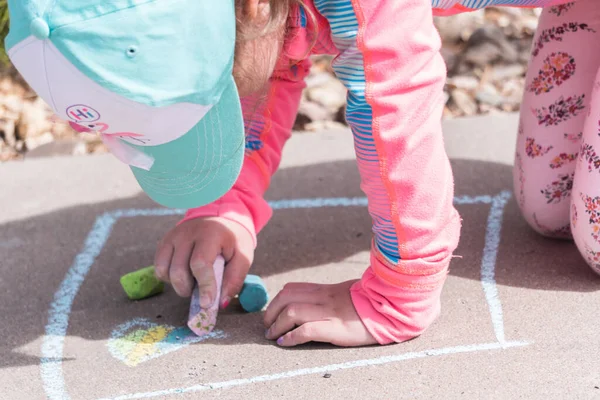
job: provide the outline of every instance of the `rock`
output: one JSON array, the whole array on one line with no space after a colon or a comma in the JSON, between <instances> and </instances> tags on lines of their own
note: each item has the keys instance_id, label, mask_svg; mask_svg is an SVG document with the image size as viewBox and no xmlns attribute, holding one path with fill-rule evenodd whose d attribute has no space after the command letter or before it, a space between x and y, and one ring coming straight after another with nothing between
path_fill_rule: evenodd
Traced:
<instances>
[{"instance_id":1,"label":"rock","mask_svg":"<svg viewBox=\"0 0 600 400\"><path fill-rule=\"evenodd\" d=\"M25 139L25 145L27 150L32 150L40 146L50 143L54 141L54 136L51 132L46 132L39 136L35 136L31 137Z\"/></svg>"},{"instance_id":2,"label":"rock","mask_svg":"<svg viewBox=\"0 0 600 400\"><path fill-rule=\"evenodd\" d=\"M7 146L15 148L17 140L16 135L16 129L15 120L3 118L0 118L0 137L3 139Z\"/></svg>"},{"instance_id":3,"label":"rock","mask_svg":"<svg viewBox=\"0 0 600 400\"><path fill-rule=\"evenodd\" d=\"M346 126L348 125L346 118L346 104L345 104L338 110L339 111L335 114L334 121L342 124Z\"/></svg>"},{"instance_id":4,"label":"rock","mask_svg":"<svg viewBox=\"0 0 600 400\"><path fill-rule=\"evenodd\" d=\"M51 142L40 146L26 153L26 158L36 158L60 156L67 156L85 154L87 153L85 144L83 141L76 139L65 139Z\"/></svg>"},{"instance_id":5,"label":"rock","mask_svg":"<svg viewBox=\"0 0 600 400\"><path fill-rule=\"evenodd\" d=\"M2 97L10 95L15 96L22 98L29 94L29 89L27 85L24 86L22 79L15 79L11 76L12 74L3 75L0 81L0 94L2 94Z\"/></svg>"},{"instance_id":6,"label":"rock","mask_svg":"<svg viewBox=\"0 0 600 400\"><path fill-rule=\"evenodd\" d=\"M100 154L109 152L109 150L108 149L100 139L93 141L87 143L86 148L87 152L93 154Z\"/></svg>"},{"instance_id":7,"label":"rock","mask_svg":"<svg viewBox=\"0 0 600 400\"><path fill-rule=\"evenodd\" d=\"M18 136L22 139L26 139L39 136L52 130L52 124L49 118L47 107L41 98L37 98L34 102L26 101L23 103L23 107L17 123L17 128Z\"/></svg>"},{"instance_id":8,"label":"rock","mask_svg":"<svg viewBox=\"0 0 600 400\"><path fill-rule=\"evenodd\" d=\"M524 76L526 72L526 66L519 64L511 64L509 65L503 65L495 66L492 73L492 80L497 81L501 81L507 79L515 78Z\"/></svg>"},{"instance_id":9,"label":"rock","mask_svg":"<svg viewBox=\"0 0 600 400\"><path fill-rule=\"evenodd\" d=\"M485 42L471 48L465 52L459 65L462 66L461 64L465 63L480 67L488 65L500 60L502 56L502 53L500 48L494 44L489 42ZM465 69L457 70L458 73L462 73Z\"/></svg>"},{"instance_id":10,"label":"rock","mask_svg":"<svg viewBox=\"0 0 600 400\"><path fill-rule=\"evenodd\" d=\"M15 160L20 158L21 157L17 151L12 148L7 147L3 149L0 149L0 162L3 162Z\"/></svg>"},{"instance_id":11,"label":"rock","mask_svg":"<svg viewBox=\"0 0 600 400\"><path fill-rule=\"evenodd\" d=\"M24 103L22 98L14 95L9 95L0 97L0 106L2 109L4 116L16 120L21 113L24 107Z\"/></svg>"},{"instance_id":12,"label":"rock","mask_svg":"<svg viewBox=\"0 0 600 400\"><path fill-rule=\"evenodd\" d=\"M454 113L451 109L451 107L446 106L445 108L444 106L442 117L444 119L453 119L455 118L455 114Z\"/></svg>"},{"instance_id":13,"label":"rock","mask_svg":"<svg viewBox=\"0 0 600 400\"><path fill-rule=\"evenodd\" d=\"M331 63L333 59L333 55L312 55L311 58L312 65L311 66L311 75L321 72L328 72L329 74L333 74L333 70L331 66Z\"/></svg>"},{"instance_id":14,"label":"rock","mask_svg":"<svg viewBox=\"0 0 600 400\"><path fill-rule=\"evenodd\" d=\"M458 58L457 55L457 51L454 49L450 49L447 47L442 47L440 51L441 54L443 59L446 65L447 70L454 70Z\"/></svg>"},{"instance_id":15,"label":"rock","mask_svg":"<svg viewBox=\"0 0 600 400\"><path fill-rule=\"evenodd\" d=\"M57 119L55 120L51 120L51 132L54 136L54 137L58 139L63 138L70 138L77 135L77 134L66 121Z\"/></svg>"},{"instance_id":16,"label":"rock","mask_svg":"<svg viewBox=\"0 0 600 400\"><path fill-rule=\"evenodd\" d=\"M468 116L475 115L478 109L476 102L472 98L466 91L460 89L456 89L451 92L451 98L454 103L463 114Z\"/></svg>"},{"instance_id":17,"label":"rock","mask_svg":"<svg viewBox=\"0 0 600 400\"><path fill-rule=\"evenodd\" d=\"M320 85L307 90L307 98L309 100L322 105L328 110L333 113L335 112L346 103L347 90L343 84L337 79L332 77L328 81Z\"/></svg>"},{"instance_id":18,"label":"rock","mask_svg":"<svg viewBox=\"0 0 600 400\"><path fill-rule=\"evenodd\" d=\"M26 150L24 141L18 139L14 147L15 150L20 153Z\"/></svg>"},{"instance_id":19,"label":"rock","mask_svg":"<svg viewBox=\"0 0 600 400\"><path fill-rule=\"evenodd\" d=\"M504 111L511 112L519 111L522 100L524 89L525 82L524 78L508 80L502 87L500 91L501 95L505 98L502 108Z\"/></svg>"},{"instance_id":20,"label":"rock","mask_svg":"<svg viewBox=\"0 0 600 400\"><path fill-rule=\"evenodd\" d=\"M296 119L293 130L305 130L306 125L314 121L323 120L327 120L332 119L332 113L322 105L311 101L301 101Z\"/></svg>"},{"instance_id":21,"label":"rock","mask_svg":"<svg viewBox=\"0 0 600 400\"><path fill-rule=\"evenodd\" d=\"M469 91L477 89L479 85L479 81L476 77L460 75L447 79L447 83L450 87L464 90Z\"/></svg>"},{"instance_id":22,"label":"rock","mask_svg":"<svg viewBox=\"0 0 600 400\"><path fill-rule=\"evenodd\" d=\"M524 91L525 81L524 79L518 79L512 80L506 82L502 87L501 93L504 97L512 99L511 101L521 102Z\"/></svg>"},{"instance_id":23,"label":"rock","mask_svg":"<svg viewBox=\"0 0 600 400\"><path fill-rule=\"evenodd\" d=\"M12 89L14 85L13 82L7 77L3 77L5 78L0 79L0 93L4 96L14 91Z\"/></svg>"},{"instance_id":24,"label":"rock","mask_svg":"<svg viewBox=\"0 0 600 400\"><path fill-rule=\"evenodd\" d=\"M466 43L467 49L464 54L464 61L481 67L498 62L514 63L518 61L519 57L518 53L504 35L501 29L493 26L485 26L476 30Z\"/></svg>"},{"instance_id":25,"label":"rock","mask_svg":"<svg viewBox=\"0 0 600 400\"><path fill-rule=\"evenodd\" d=\"M531 36L537 27L538 23L538 17L535 11L530 9L523 9L507 7L503 7L499 8L487 8L486 18L488 23L492 23L502 28L503 32L508 36L515 37Z\"/></svg>"},{"instance_id":26,"label":"rock","mask_svg":"<svg viewBox=\"0 0 600 400\"><path fill-rule=\"evenodd\" d=\"M511 20L508 16L504 15L500 15L502 16L499 16L496 22L499 27L505 28L509 26L511 22Z\"/></svg>"},{"instance_id":27,"label":"rock","mask_svg":"<svg viewBox=\"0 0 600 400\"><path fill-rule=\"evenodd\" d=\"M485 10L481 9L473 12L456 14L451 17L434 17L434 23L440 36L444 42L449 42L466 41L472 32L484 24L485 20Z\"/></svg>"},{"instance_id":28,"label":"rock","mask_svg":"<svg viewBox=\"0 0 600 400\"><path fill-rule=\"evenodd\" d=\"M312 122L310 118L306 115L304 114L298 113L295 120L294 124L292 128L293 131L302 131L306 130L306 126Z\"/></svg>"},{"instance_id":29,"label":"rock","mask_svg":"<svg viewBox=\"0 0 600 400\"><path fill-rule=\"evenodd\" d=\"M488 104L495 107L499 106L505 101L504 97L499 94L496 88L492 85L488 83L483 85L480 90L476 94L476 99L481 102Z\"/></svg>"},{"instance_id":30,"label":"rock","mask_svg":"<svg viewBox=\"0 0 600 400\"><path fill-rule=\"evenodd\" d=\"M483 114L488 114L494 111L496 109L488 104L482 103L480 104L479 105L479 112Z\"/></svg>"},{"instance_id":31,"label":"rock","mask_svg":"<svg viewBox=\"0 0 600 400\"><path fill-rule=\"evenodd\" d=\"M332 80L336 80L335 76L331 75L330 73L324 72L318 72L309 75L305 80L306 88L310 89L321 86L326 85Z\"/></svg>"}]
</instances>

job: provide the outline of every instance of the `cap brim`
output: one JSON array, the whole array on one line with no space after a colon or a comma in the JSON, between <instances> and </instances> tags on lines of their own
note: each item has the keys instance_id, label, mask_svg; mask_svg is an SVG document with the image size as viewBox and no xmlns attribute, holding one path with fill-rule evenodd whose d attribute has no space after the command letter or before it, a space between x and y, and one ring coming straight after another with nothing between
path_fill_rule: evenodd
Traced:
<instances>
[{"instance_id":1,"label":"cap brim","mask_svg":"<svg viewBox=\"0 0 600 400\"><path fill-rule=\"evenodd\" d=\"M153 157L155 162L149 171L133 167L131 168L138 182L147 195L156 202L168 208L188 209L202 206L216 201L231 189L241 172L245 150L244 125L240 101L233 76L222 94L220 99L195 127L187 133L174 141L158 146L135 146L136 148Z\"/></svg>"}]
</instances>

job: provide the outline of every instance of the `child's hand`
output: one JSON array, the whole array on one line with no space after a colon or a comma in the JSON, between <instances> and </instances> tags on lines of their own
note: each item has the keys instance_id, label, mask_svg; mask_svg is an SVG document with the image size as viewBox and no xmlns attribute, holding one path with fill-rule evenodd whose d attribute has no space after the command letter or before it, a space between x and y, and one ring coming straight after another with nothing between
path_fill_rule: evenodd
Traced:
<instances>
[{"instance_id":1,"label":"child's hand","mask_svg":"<svg viewBox=\"0 0 600 400\"><path fill-rule=\"evenodd\" d=\"M155 257L155 274L159 279L171 284L178 295L184 297L191 297L194 286L194 278L198 282L201 307L208 307L218 300L221 307L225 309L231 299L240 292L246 276L253 261L254 253L253 239L248 231L241 225L230 220L216 217L209 218L198 218L186 221L177 226L167 233L159 244ZM223 279L221 299L215 299L217 291L213 269L213 265L218 255L222 255L226 262L226 266Z\"/></svg>"},{"instance_id":2,"label":"child's hand","mask_svg":"<svg viewBox=\"0 0 600 400\"><path fill-rule=\"evenodd\" d=\"M266 337L272 340L278 339L277 343L282 346L289 347L313 341L330 343L339 346L358 346L376 344L376 341L367 330L361 321L353 305L350 293L350 287L357 281L349 281L331 285L303 283L297 283L287 284L273 300L267 308L264 318L265 325L268 329Z\"/></svg>"}]
</instances>

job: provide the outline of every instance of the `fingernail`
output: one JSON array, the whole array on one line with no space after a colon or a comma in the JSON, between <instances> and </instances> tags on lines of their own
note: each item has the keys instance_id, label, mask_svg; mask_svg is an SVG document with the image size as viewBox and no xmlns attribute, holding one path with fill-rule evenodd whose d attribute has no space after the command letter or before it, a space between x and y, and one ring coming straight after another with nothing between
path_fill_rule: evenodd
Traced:
<instances>
[{"instance_id":1,"label":"fingernail","mask_svg":"<svg viewBox=\"0 0 600 400\"><path fill-rule=\"evenodd\" d=\"M283 343L283 336L281 337L279 337L277 341L278 346L279 345L282 345Z\"/></svg>"},{"instance_id":2,"label":"fingernail","mask_svg":"<svg viewBox=\"0 0 600 400\"><path fill-rule=\"evenodd\" d=\"M230 299L229 297L225 297L222 302L222 308L227 308L230 303Z\"/></svg>"},{"instance_id":3,"label":"fingernail","mask_svg":"<svg viewBox=\"0 0 600 400\"><path fill-rule=\"evenodd\" d=\"M207 308L211 306L212 302L209 296L207 295L202 295L200 298L200 306L203 308Z\"/></svg>"},{"instance_id":4,"label":"fingernail","mask_svg":"<svg viewBox=\"0 0 600 400\"><path fill-rule=\"evenodd\" d=\"M269 337L270 329L266 329L265 332L265 337L267 338Z\"/></svg>"}]
</instances>

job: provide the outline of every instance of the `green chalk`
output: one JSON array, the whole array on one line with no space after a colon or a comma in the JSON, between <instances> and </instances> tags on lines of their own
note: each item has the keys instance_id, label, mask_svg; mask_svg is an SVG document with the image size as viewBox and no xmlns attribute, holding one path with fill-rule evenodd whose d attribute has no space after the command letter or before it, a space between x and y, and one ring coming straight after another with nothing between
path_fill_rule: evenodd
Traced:
<instances>
[{"instance_id":1,"label":"green chalk","mask_svg":"<svg viewBox=\"0 0 600 400\"><path fill-rule=\"evenodd\" d=\"M137 300L144 299L163 292L164 288L164 282L160 281L155 277L154 270L154 266L150 266L127 274L120 278L120 282L130 300Z\"/></svg>"}]
</instances>

